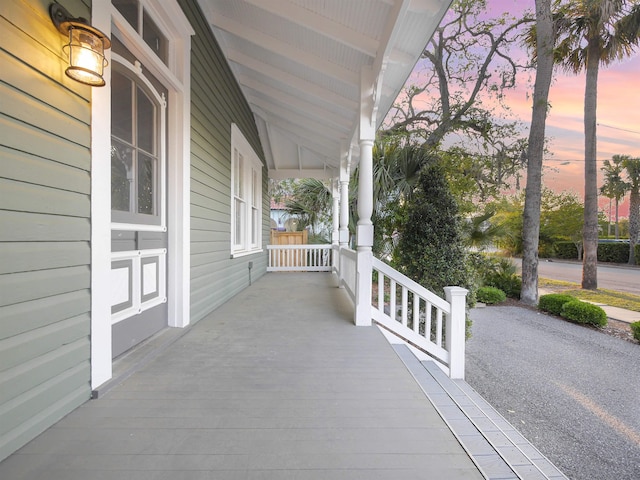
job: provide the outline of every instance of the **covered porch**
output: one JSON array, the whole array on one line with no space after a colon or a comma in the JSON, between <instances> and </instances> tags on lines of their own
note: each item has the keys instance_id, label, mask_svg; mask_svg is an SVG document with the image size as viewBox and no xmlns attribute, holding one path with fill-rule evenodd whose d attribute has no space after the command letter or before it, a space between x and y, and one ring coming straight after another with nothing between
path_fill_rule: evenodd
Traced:
<instances>
[{"instance_id":1,"label":"covered porch","mask_svg":"<svg viewBox=\"0 0 640 480\"><path fill-rule=\"evenodd\" d=\"M157 354L143 357L134 374L122 368L123 374L110 389L105 390L1 463L0 478L23 479L255 479L393 479L562 478L529 444L502 419L475 421L484 425L485 433L472 432L455 406L456 394L437 384L438 373L428 374L405 349L392 346L377 327L353 328L353 305L333 273L269 273L188 330L171 329L162 335L180 333ZM477 397L467 397L459 404L473 404L477 411L472 417L478 419L481 411L491 409ZM496 446L509 444L510 451L499 453L488 439Z\"/></svg>"}]
</instances>

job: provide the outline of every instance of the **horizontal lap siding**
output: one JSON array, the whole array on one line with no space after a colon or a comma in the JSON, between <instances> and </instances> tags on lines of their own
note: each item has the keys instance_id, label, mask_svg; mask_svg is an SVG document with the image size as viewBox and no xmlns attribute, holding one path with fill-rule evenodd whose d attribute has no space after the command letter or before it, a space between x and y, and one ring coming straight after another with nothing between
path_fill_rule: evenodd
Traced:
<instances>
[{"instance_id":1,"label":"horizontal lap siding","mask_svg":"<svg viewBox=\"0 0 640 480\"><path fill-rule=\"evenodd\" d=\"M248 262L253 262L251 276L253 280L266 273L266 252L232 259L230 255L231 124L236 123L259 156L263 156L253 116L209 27L196 2L181 0L180 3L196 33L192 38L191 71L191 321L196 322L243 289L250 283ZM263 168L263 240L265 252L269 234L269 204L267 190L267 170Z\"/></svg>"},{"instance_id":2,"label":"horizontal lap siding","mask_svg":"<svg viewBox=\"0 0 640 480\"><path fill-rule=\"evenodd\" d=\"M7 0L0 2L0 188L0 460L50 426L90 397L90 118L90 89L68 79L64 74L61 47L64 39L54 28L48 14L48 1ZM61 2L76 15L91 17L85 4L77 0Z\"/></svg>"}]
</instances>

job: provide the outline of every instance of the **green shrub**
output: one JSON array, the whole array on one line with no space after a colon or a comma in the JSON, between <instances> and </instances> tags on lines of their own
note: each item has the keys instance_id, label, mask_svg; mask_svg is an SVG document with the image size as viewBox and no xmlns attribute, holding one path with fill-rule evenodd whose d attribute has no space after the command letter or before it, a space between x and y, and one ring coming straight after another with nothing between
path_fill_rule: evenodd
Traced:
<instances>
[{"instance_id":1,"label":"green shrub","mask_svg":"<svg viewBox=\"0 0 640 480\"><path fill-rule=\"evenodd\" d=\"M607 317L605 312L601 307L575 299L564 304L562 308L561 316L576 323L592 325L598 327L603 327L607 325Z\"/></svg>"},{"instance_id":2,"label":"green shrub","mask_svg":"<svg viewBox=\"0 0 640 480\"><path fill-rule=\"evenodd\" d=\"M632 323L631 322L631 327L633 335L636 340L640 341L640 321Z\"/></svg>"},{"instance_id":3,"label":"green shrub","mask_svg":"<svg viewBox=\"0 0 640 480\"><path fill-rule=\"evenodd\" d=\"M506 296L505 292L497 288L488 286L483 286L478 289L476 295L477 300L486 304L493 304L500 303L506 300Z\"/></svg>"},{"instance_id":4,"label":"green shrub","mask_svg":"<svg viewBox=\"0 0 640 480\"><path fill-rule=\"evenodd\" d=\"M568 302L576 300L574 299L576 298L566 294L549 294L540 296L538 306L539 309L556 315L561 315L563 305Z\"/></svg>"},{"instance_id":5,"label":"green shrub","mask_svg":"<svg viewBox=\"0 0 640 480\"><path fill-rule=\"evenodd\" d=\"M508 297L517 299L520 297L521 287L521 279L516 273L516 266L508 259L503 258L498 261L492 270L486 272L484 279L484 284L487 286L491 286L502 290Z\"/></svg>"}]
</instances>

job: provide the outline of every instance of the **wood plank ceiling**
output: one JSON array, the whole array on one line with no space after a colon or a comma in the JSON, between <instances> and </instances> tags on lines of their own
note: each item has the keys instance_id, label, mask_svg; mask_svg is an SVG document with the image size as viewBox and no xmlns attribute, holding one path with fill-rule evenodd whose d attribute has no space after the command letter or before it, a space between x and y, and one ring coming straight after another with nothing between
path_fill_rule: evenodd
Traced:
<instances>
[{"instance_id":1,"label":"wood plank ceiling","mask_svg":"<svg viewBox=\"0 0 640 480\"><path fill-rule=\"evenodd\" d=\"M357 161L358 127L360 118L361 70L370 68L376 83L376 124L380 125L449 6L451 0L198 0L254 114L271 178L303 177L328 178L337 176L341 159L354 144L353 161Z\"/></svg>"}]
</instances>

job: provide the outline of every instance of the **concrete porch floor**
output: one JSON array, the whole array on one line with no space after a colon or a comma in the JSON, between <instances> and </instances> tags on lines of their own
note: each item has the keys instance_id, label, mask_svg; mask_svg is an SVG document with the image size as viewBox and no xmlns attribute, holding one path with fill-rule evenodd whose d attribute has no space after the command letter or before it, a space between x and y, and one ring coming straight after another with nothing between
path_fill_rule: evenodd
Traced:
<instances>
[{"instance_id":1,"label":"concrete porch floor","mask_svg":"<svg viewBox=\"0 0 640 480\"><path fill-rule=\"evenodd\" d=\"M140 370L96 400L89 401L0 464L0 478L9 480L164 479L323 479L475 479L483 477L393 349L376 327L355 327L352 322L352 306L333 275L318 273L268 274L200 322Z\"/></svg>"}]
</instances>

